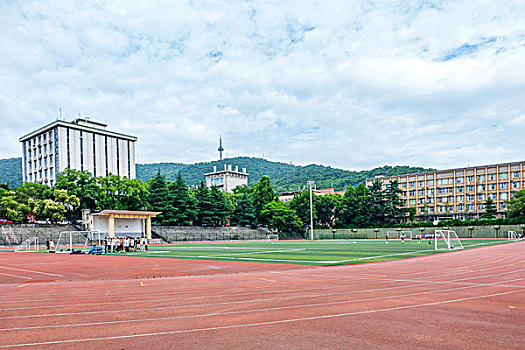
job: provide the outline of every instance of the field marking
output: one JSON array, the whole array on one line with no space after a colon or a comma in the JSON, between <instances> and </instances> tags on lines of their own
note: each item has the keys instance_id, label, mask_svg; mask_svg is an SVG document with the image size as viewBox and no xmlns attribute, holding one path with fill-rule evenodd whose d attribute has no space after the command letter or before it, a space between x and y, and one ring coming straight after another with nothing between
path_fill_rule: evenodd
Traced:
<instances>
[{"instance_id":1,"label":"field marking","mask_svg":"<svg viewBox=\"0 0 525 350\"><path fill-rule=\"evenodd\" d=\"M0 275L3 275L7 276L20 278L25 279L31 280L32 278L24 276L20 276L6 273L1 273L0 271Z\"/></svg>"},{"instance_id":2,"label":"field marking","mask_svg":"<svg viewBox=\"0 0 525 350\"><path fill-rule=\"evenodd\" d=\"M503 273L446 281L431 281L409 280L387 278L382 279L391 282L408 282L416 284L382 288L374 288L366 290L348 291L328 293L321 293L309 295L309 297L322 297L346 294L369 292L425 286L436 284L445 284L449 283L462 284L466 284L469 286L490 286L494 284L480 283L458 282L470 279L492 277L521 271L525 269ZM305 296L286 296L288 297L266 298L226 302L199 304L199 306L231 305L238 304L257 302L288 300L302 298ZM75 304L75 306L108 305L142 303L149 302L176 301L181 299L188 300L188 298L166 298L162 299L140 300L106 302ZM101 310L97 311L72 313L18 316L0 317L0 319L25 318L43 316L59 316L80 314L101 313L122 312L127 310ZM69 305L63 304L61 305L35 306L11 308L0 309L0 311L9 311L35 309L41 309L63 307L68 307ZM185 307L189 305L174 306L128 310L129 311L164 310L168 309ZM521 286L501 286L511 288L524 288ZM377 279L363 277L358 279L371 280ZM256 293L256 295L261 295L267 293ZM249 295L254 293L245 293ZM201 297L195 297L194 300ZM244 296L242 295L234 295L237 296ZM209 298L207 295L205 298Z\"/></svg>"},{"instance_id":3,"label":"field marking","mask_svg":"<svg viewBox=\"0 0 525 350\"><path fill-rule=\"evenodd\" d=\"M50 273L37 271L35 270L31 270L21 269L9 267L0 266L0 268L12 270L27 272L41 274L48 275L52 276L63 277L63 275Z\"/></svg>"},{"instance_id":4,"label":"field marking","mask_svg":"<svg viewBox=\"0 0 525 350\"><path fill-rule=\"evenodd\" d=\"M423 307L447 304L465 301L482 299L522 292L525 288L512 291L489 294L478 296L453 299L435 302L417 304L395 307L352 312L308 317L286 319L271 321L222 326L168 331L116 336L75 339L18 344L4 345L0 345L0 348L8 348L28 346L36 346L56 344L60 344L75 343L93 341L102 341L124 339L177 334L229 329L263 326L278 324L309 321L336 318L348 316L402 310Z\"/></svg>"},{"instance_id":5,"label":"field marking","mask_svg":"<svg viewBox=\"0 0 525 350\"><path fill-rule=\"evenodd\" d=\"M297 305L281 306L255 309L228 311L212 313L170 316L155 318L146 318L125 320L109 321L91 322L72 324L34 326L0 329L0 332L5 332L19 330L39 329L58 328L99 325L126 323L149 321L169 320L178 319L183 319L197 317L207 317L260 312L293 309L309 307L329 306L363 302L390 299L398 299L403 297L407 297L430 294L462 290L473 288L486 287L484 286L466 286L462 287L458 287L420 292L401 294L390 296L375 297L360 299L316 303ZM498 284L512 282L518 280L524 280L524 277L519 279L511 280L489 284L490 286L503 287ZM516 288L525 290L525 287L516 287Z\"/></svg>"}]
</instances>

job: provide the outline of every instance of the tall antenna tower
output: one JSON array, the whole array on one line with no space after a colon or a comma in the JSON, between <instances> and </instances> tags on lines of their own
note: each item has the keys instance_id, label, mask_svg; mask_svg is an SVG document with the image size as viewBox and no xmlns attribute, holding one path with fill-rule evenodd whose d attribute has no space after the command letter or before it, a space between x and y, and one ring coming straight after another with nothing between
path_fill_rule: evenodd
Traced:
<instances>
[{"instance_id":1,"label":"tall antenna tower","mask_svg":"<svg viewBox=\"0 0 525 350\"><path fill-rule=\"evenodd\" d=\"M220 134L220 141L218 150L219 152L219 157L222 162L223 159L223 153L224 149L222 145L222 137Z\"/></svg>"}]
</instances>

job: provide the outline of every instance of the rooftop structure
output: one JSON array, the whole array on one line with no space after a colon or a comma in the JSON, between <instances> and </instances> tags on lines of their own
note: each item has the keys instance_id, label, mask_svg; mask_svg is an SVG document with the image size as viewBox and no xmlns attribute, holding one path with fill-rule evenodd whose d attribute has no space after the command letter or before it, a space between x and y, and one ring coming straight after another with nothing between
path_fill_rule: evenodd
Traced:
<instances>
[{"instance_id":1,"label":"rooftop structure","mask_svg":"<svg viewBox=\"0 0 525 350\"><path fill-rule=\"evenodd\" d=\"M83 171L88 171L95 176L107 176L109 173L127 177L131 179L135 178L135 147L136 137L107 130L107 125L87 118L80 118L69 122L61 120L57 120L19 138L22 145L23 182L37 182L52 186L56 183L58 173L68 168Z\"/></svg>"},{"instance_id":2,"label":"rooftop structure","mask_svg":"<svg viewBox=\"0 0 525 350\"><path fill-rule=\"evenodd\" d=\"M240 186L248 186L248 174L245 167L240 172L238 166L235 167L235 170L232 169L232 165L228 165L224 164L224 170L217 171L217 167L215 165L212 172L205 174L207 187L217 187L219 190L227 192L233 192L233 189Z\"/></svg>"}]
</instances>

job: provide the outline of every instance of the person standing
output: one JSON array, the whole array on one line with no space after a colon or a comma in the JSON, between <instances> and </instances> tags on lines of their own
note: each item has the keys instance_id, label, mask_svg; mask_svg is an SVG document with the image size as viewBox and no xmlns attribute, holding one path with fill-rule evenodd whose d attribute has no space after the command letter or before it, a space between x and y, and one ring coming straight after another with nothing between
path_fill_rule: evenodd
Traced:
<instances>
[{"instance_id":1,"label":"person standing","mask_svg":"<svg viewBox=\"0 0 525 350\"><path fill-rule=\"evenodd\" d=\"M403 233L405 232L401 233L401 239L403 245L404 243L405 237L405 233Z\"/></svg>"},{"instance_id":2,"label":"person standing","mask_svg":"<svg viewBox=\"0 0 525 350\"><path fill-rule=\"evenodd\" d=\"M390 243L389 242L389 233L387 232L385 237L386 241L386 244Z\"/></svg>"}]
</instances>

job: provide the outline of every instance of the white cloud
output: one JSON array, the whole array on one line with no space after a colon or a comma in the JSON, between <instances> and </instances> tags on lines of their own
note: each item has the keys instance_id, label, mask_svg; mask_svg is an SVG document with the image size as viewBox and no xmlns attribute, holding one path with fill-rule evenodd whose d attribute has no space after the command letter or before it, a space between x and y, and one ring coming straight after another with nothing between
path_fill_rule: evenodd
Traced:
<instances>
[{"instance_id":1,"label":"white cloud","mask_svg":"<svg viewBox=\"0 0 525 350\"><path fill-rule=\"evenodd\" d=\"M170 161L191 162L216 159L217 137L222 133L227 155L259 156L302 164L314 162L345 168L360 169L389 164L404 164L443 168L522 159L525 100L525 29L523 1L470 1L345 1L323 2L298 0L267 2L209 1L201 3L190 1L53 1L6 2L0 5L0 62L0 125L9 135L0 146L0 158L19 156L18 137L56 118L60 107L69 120L81 113L108 123L111 129L139 136L138 157L140 162Z\"/></svg>"}]
</instances>

